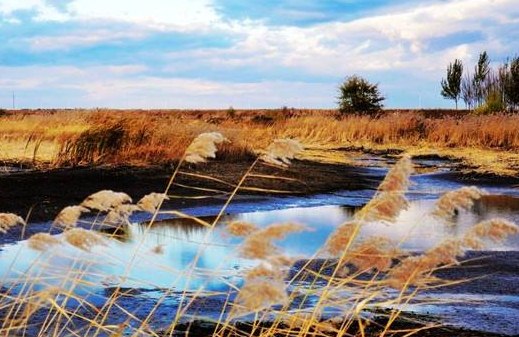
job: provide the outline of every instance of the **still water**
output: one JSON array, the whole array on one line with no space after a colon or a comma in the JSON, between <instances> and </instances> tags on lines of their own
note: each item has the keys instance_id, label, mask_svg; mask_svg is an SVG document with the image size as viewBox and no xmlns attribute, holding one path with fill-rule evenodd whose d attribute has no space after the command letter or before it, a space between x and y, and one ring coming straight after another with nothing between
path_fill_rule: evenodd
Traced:
<instances>
[{"instance_id":1,"label":"still water","mask_svg":"<svg viewBox=\"0 0 519 337\"><path fill-rule=\"evenodd\" d=\"M109 316L115 325L128 317L120 308L130 311L136 317L145 318L153 308L155 314L153 324L160 326L171 317L179 306L182 291L194 292L198 290L211 295L212 305L201 304L196 314L217 319L226 297L223 295L228 289L241 286L243 272L259 262L239 257L240 239L231 237L225 230L226 223L235 220L250 222L261 228L273 223L290 222L305 225L308 230L290 235L286 239L276 242L282 252L296 258L307 258L318 252L330 234L341 224L351 219L357 210L372 197L373 191L348 191L304 197L246 199L238 198L229 208L227 213L212 231L191 220L162 215L151 227L146 224L150 217L143 214L135 214L126 230L116 237L106 238L103 244L84 251L63 242L45 252L32 251L24 240L0 247L0 277L3 291L14 295L54 287L65 289L87 303L102 307L117 286L129 295L119 297ZM445 239L460 235L477 222L499 216L519 223L519 188L482 186L490 195L477 202L473 210L460 212L452 224L443 223L430 214L440 193L461 187L460 183L439 179L435 174L423 174L413 177L414 184L409 193L410 207L402 212L395 223L370 223L363 227L358 240L376 236L390 239L404 249L420 251L430 248ZM488 294L484 304L478 306L478 311L465 303L449 305L443 304L417 308L409 307L404 310L439 314L450 324L502 333L519 334L519 327L507 321L507 317L516 317L519 312L519 295L512 291L508 294ZM211 223L219 210L218 206L206 206L181 210ZM489 244L488 249L502 252L519 251L519 237L515 237L502 244ZM515 285L517 275L505 274L501 280ZM453 298L453 293L435 294L430 295L434 299L442 297ZM79 303L67 298L67 306L77 308ZM49 223L30 225L49 229ZM465 292L460 297L468 298Z\"/></svg>"},{"instance_id":2,"label":"still water","mask_svg":"<svg viewBox=\"0 0 519 337\"><path fill-rule=\"evenodd\" d=\"M286 255L298 258L305 258L317 253L337 226L351 219L359 207L330 205L249 212L225 216L212 231L190 219L164 218L149 226L144 222L132 222L123 233L115 238L106 238L103 245L95 246L88 252L64 243L44 253L31 250L24 241L5 247L0 253L0 269L2 280L19 283L30 278L37 287L56 286L75 281L76 292L91 291L91 288L118 286L143 289L189 289L222 290L231 285L240 285L240 272L258 263L238 256L240 239L231 237L225 230L225 223L235 220L250 222L262 227L275 223L291 222L305 225L308 230L293 234L276 243ZM359 235L358 241L375 236L387 238L406 250L422 251L436 245L444 239L461 235L474 223L499 216L519 223L519 198L511 196L487 196L476 203L472 210L460 212L454 223L443 223L430 214L436 199L416 199L411 202L410 207L402 212L395 223L374 222L366 224ZM519 251L519 237L513 237L506 242L498 245L490 243L487 250ZM215 217L205 216L204 220L211 222Z\"/></svg>"}]
</instances>

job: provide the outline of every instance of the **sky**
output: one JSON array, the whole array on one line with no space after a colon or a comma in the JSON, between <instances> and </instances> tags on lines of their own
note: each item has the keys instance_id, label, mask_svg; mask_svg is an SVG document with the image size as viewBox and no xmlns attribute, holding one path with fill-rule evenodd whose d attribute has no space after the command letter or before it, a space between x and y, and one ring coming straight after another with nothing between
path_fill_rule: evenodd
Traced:
<instances>
[{"instance_id":1,"label":"sky","mask_svg":"<svg viewBox=\"0 0 519 337\"><path fill-rule=\"evenodd\" d=\"M459 57L471 71L480 52L486 50L495 65L519 53L519 7L518 0L284 0L245 1L237 0L0 0L0 108L12 108L14 92L16 108L226 108L279 108L283 106L301 108L332 108L337 106L338 87L346 77L356 74L378 84L388 108L453 108L454 103L440 97L440 82L449 63Z\"/></svg>"}]
</instances>

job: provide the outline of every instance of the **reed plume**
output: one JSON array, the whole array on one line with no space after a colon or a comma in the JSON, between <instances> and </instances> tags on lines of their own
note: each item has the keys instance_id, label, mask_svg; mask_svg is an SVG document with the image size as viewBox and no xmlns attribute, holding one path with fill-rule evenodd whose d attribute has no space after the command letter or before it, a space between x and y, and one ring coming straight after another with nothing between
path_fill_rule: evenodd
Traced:
<instances>
[{"instance_id":1,"label":"reed plume","mask_svg":"<svg viewBox=\"0 0 519 337\"><path fill-rule=\"evenodd\" d=\"M37 311L42 308L48 305L54 306L58 306L56 299L62 292L60 288L53 286L37 291L33 292L27 299L27 304L24 308L21 320L27 320L31 316Z\"/></svg>"},{"instance_id":2,"label":"reed plume","mask_svg":"<svg viewBox=\"0 0 519 337\"><path fill-rule=\"evenodd\" d=\"M272 224L262 229L253 232L248 236L245 239L241 246L241 255L246 258L255 259L265 259L278 254L278 248L273 243L272 241L281 239L290 233L303 231L307 228L299 224L288 223L283 223L279 224Z\"/></svg>"},{"instance_id":3,"label":"reed plume","mask_svg":"<svg viewBox=\"0 0 519 337\"><path fill-rule=\"evenodd\" d=\"M15 214L11 213L0 213L0 233L6 234L9 229L19 225L25 226L26 224L25 220L19 216Z\"/></svg>"},{"instance_id":4,"label":"reed plume","mask_svg":"<svg viewBox=\"0 0 519 337\"><path fill-rule=\"evenodd\" d=\"M380 192L366 204L360 211L355 214L355 220L360 221L377 221L381 220L383 221L394 222L402 210L407 209L409 203L404 194L399 192Z\"/></svg>"},{"instance_id":5,"label":"reed plume","mask_svg":"<svg viewBox=\"0 0 519 337\"><path fill-rule=\"evenodd\" d=\"M89 209L82 206L68 206L63 208L54 220L53 224L65 228L70 228L75 227L77 222L82 214L89 212Z\"/></svg>"},{"instance_id":6,"label":"reed plume","mask_svg":"<svg viewBox=\"0 0 519 337\"><path fill-rule=\"evenodd\" d=\"M160 244L155 246L151 249L151 251L152 253L160 255L164 254L164 245Z\"/></svg>"},{"instance_id":7,"label":"reed plume","mask_svg":"<svg viewBox=\"0 0 519 337\"><path fill-rule=\"evenodd\" d=\"M268 308L276 304L282 304L287 302L288 298L286 291L286 286L284 280L284 273L278 268L269 264L263 263L248 271L244 278L244 284L241 288L235 300L231 313L232 318L250 312Z\"/></svg>"},{"instance_id":8,"label":"reed plume","mask_svg":"<svg viewBox=\"0 0 519 337\"><path fill-rule=\"evenodd\" d=\"M147 195L146 195L138 201L137 206L142 210L151 214L154 214L157 210L160 204L161 205L164 200L169 200L169 198L166 194L162 193L159 193L153 192Z\"/></svg>"},{"instance_id":9,"label":"reed plume","mask_svg":"<svg viewBox=\"0 0 519 337\"><path fill-rule=\"evenodd\" d=\"M455 264L459 263L457 257L462 256L467 249L480 249L484 248L484 239L487 238L495 242L499 242L504 240L510 235L519 234L519 227L513 223L504 219L493 219L476 224L461 237L452 239L452 238L445 240L437 246L430 249L420 256L415 256L406 258L398 265L390 270L388 274L388 281L391 286L398 289L410 285L416 285L428 281L423 279L423 276L429 273L438 266L443 265Z\"/></svg>"},{"instance_id":10,"label":"reed plume","mask_svg":"<svg viewBox=\"0 0 519 337\"><path fill-rule=\"evenodd\" d=\"M378 191L383 192L401 192L405 193L410 185L410 177L414 170L412 162L408 155L404 155L388 172L382 182L378 187Z\"/></svg>"},{"instance_id":11,"label":"reed plume","mask_svg":"<svg viewBox=\"0 0 519 337\"><path fill-rule=\"evenodd\" d=\"M33 235L27 240L28 246L29 248L40 251L46 251L56 245L60 243L59 239L47 233L38 233Z\"/></svg>"},{"instance_id":12,"label":"reed plume","mask_svg":"<svg viewBox=\"0 0 519 337\"><path fill-rule=\"evenodd\" d=\"M378 191L372 199L355 215L355 219L359 221L377 221L379 220L393 222L402 210L407 208L409 203L405 196L410 183L410 177L413 172L412 162L408 156L403 156L388 172L382 182L379 186Z\"/></svg>"},{"instance_id":13,"label":"reed plume","mask_svg":"<svg viewBox=\"0 0 519 337\"><path fill-rule=\"evenodd\" d=\"M247 236L258 229L257 226L251 223L243 221L232 221L227 224L226 228L225 228L228 233L234 236L241 237Z\"/></svg>"},{"instance_id":14,"label":"reed plume","mask_svg":"<svg viewBox=\"0 0 519 337\"><path fill-rule=\"evenodd\" d=\"M347 222L339 226L335 231L331 233L326 242L324 246L329 253L334 256L340 256L346 248L350 246L354 239L361 225L359 222L351 221L352 222Z\"/></svg>"},{"instance_id":15,"label":"reed plume","mask_svg":"<svg viewBox=\"0 0 519 337\"><path fill-rule=\"evenodd\" d=\"M471 208L474 204L474 200L477 200L487 193L473 186L471 187L463 187L459 189L452 191L446 193L441 196L436 203L435 208L432 214L440 218L449 219L456 215L458 211L463 209L467 210Z\"/></svg>"},{"instance_id":16,"label":"reed plume","mask_svg":"<svg viewBox=\"0 0 519 337\"><path fill-rule=\"evenodd\" d=\"M264 161L264 162L279 166L286 167L291 164L290 160L296 158L294 157L304 150L304 146L298 141L293 139L276 139L268 146L264 154L260 155L260 160Z\"/></svg>"},{"instance_id":17,"label":"reed plume","mask_svg":"<svg viewBox=\"0 0 519 337\"><path fill-rule=\"evenodd\" d=\"M121 192L115 192L111 190L102 190L87 197L81 204L81 206L91 209L97 210L102 212L106 212L120 205L127 203L132 203L132 198L125 193Z\"/></svg>"},{"instance_id":18,"label":"reed plume","mask_svg":"<svg viewBox=\"0 0 519 337\"><path fill-rule=\"evenodd\" d=\"M104 241L103 237L98 233L80 228L76 228L69 230L64 233L64 240L73 246L86 251L90 251L93 246L99 245L103 245Z\"/></svg>"},{"instance_id":19,"label":"reed plume","mask_svg":"<svg viewBox=\"0 0 519 337\"><path fill-rule=\"evenodd\" d=\"M210 132L208 133L203 133L197 136L188 147L185 153L185 161L193 164L205 162L209 158L215 158L216 156L217 149L216 145L221 143L227 140L221 133L215 132Z\"/></svg>"},{"instance_id":20,"label":"reed plume","mask_svg":"<svg viewBox=\"0 0 519 337\"><path fill-rule=\"evenodd\" d=\"M402 253L387 239L380 237L374 237L366 240L355 246L348 252L347 261L362 271L369 271L373 269L384 272L391 268L393 259L394 259Z\"/></svg>"},{"instance_id":21,"label":"reed plume","mask_svg":"<svg viewBox=\"0 0 519 337\"><path fill-rule=\"evenodd\" d=\"M495 242L500 242L504 240L509 236L519 234L519 227L512 222L501 218L497 218L481 222L471 228L465 236L465 239L469 239L470 237L481 238L487 238Z\"/></svg>"},{"instance_id":22,"label":"reed plume","mask_svg":"<svg viewBox=\"0 0 519 337\"><path fill-rule=\"evenodd\" d=\"M141 209L139 206L130 204L123 204L117 206L109 211L104 219L103 223L108 225L117 226L125 224L129 221L129 217L133 214L133 212L137 211Z\"/></svg>"}]
</instances>

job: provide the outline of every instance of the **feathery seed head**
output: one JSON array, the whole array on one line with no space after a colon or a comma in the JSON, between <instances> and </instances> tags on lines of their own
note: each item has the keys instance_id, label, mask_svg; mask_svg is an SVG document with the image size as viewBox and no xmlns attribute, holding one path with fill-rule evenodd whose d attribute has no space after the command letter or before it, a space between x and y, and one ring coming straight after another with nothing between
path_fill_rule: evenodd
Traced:
<instances>
[{"instance_id":1,"label":"feathery seed head","mask_svg":"<svg viewBox=\"0 0 519 337\"><path fill-rule=\"evenodd\" d=\"M266 152L259 157L264 162L279 166L286 167L291 164L290 160L296 158L294 157L304 150L304 146L298 141L293 139L276 139L267 147Z\"/></svg>"},{"instance_id":2,"label":"feathery seed head","mask_svg":"<svg viewBox=\"0 0 519 337\"><path fill-rule=\"evenodd\" d=\"M4 233L5 234L9 229L18 225L22 225L25 226L26 224L25 220L19 216L15 214L11 213L0 213L0 233Z\"/></svg>"},{"instance_id":3,"label":"feathery seed head","mask_svg":"<svg viewBox=\"0 0 519 337\"><path fill-rule=\"evenodd\" d=\"M160 254L164 254L164 245L160 244L155 246L151 249L151 251L152 253L162 255Z\"/></svg>"},{"instance_id":4,"label":"feathery seed head","mask_svg":"<svg viewBox=\"0 0 519 337\"><path fill-rule=\"evenodd\" d=\"M288 299L286 291L286 286L284 282L284 273L274 266L262 263L248 271L245 276L245 282L243 286L240 290L234 304L231 316L234 316L253 311L264 309L276 304L285 303Z\"/></svg>"},{"instance_id":5,"label":"feathery seed head","mask_svg":"<svg viewBox=\"0 0 519 337\"><path fill-rule=\"evenodd\" d=\"M157 210L160 204L161 205L164 200L169 200L169 198L166 194L162 193L159 193L153 192L147 195L146 195L138 201L137 206L142 210L151 214L154 214Z\"/></svg>"},{"instance_id":6,"label":"feathery seed head","mask_svg":"<svg viewBox=\"0 0 519 337\"><path fill-rule=\"evenodd\" d=\"M325 245L326 249L331 255L336 256L340 256L346 248L350 246L360 226L359 222L352 221L343 224L336 229L328 238Z\"/></svg>"},{"instance_id":7,"label":"feathery seed head","mask_svg":"<svg viewBox=\"0 0 519 337\"><path fill-rule=\"evenodd\" d=\"M65 240L71 245L83 250L88 251L94 246L99 245L104 245L104 238L98 233L80 228L75 228L65 232L64 235Z\"/></svg>"},{"instance_id":8,"label":"feathery seed head","mask_svg":"<svg viewBox=\"0 0 519 337\"><path fill-rule=\"evenodd\" d=\"M50 248L60 243L60 240L53 236L47 233L38 233L33 235L27 240L29 248L40 251L46 251Z\"/></svg>"},{"instance_id":9,"label":"feathery seed head","mask_svg":"<svg viewBox=\"0 0 519 337\"><path fill-rule=\"evenodd\" d=\"M513 223L504 219L496 219L484 221L474 226L460 238L450 239L445 240L437 246L430 249L423 254L419 256L410 257L405 259L397 266L391 269L388 274L388 281L391 287L400 288L407 284L411 285L415 285L423 282L422 277L439 265L458 264L457 257L461 256L465 253L466 249L480 249L484 247L482 239L488 238L496 242L503 241L506 237L519 233L519 227Z\"/></svg>"},{"instance_id":10,"label":"feathery seed head","mask_svg":"<svg viewBox=\"0 0 519 337\"><path fill-rule=\"evenodd\" d=\"M467 210L473 206L475 200L477 200L487 193L473 186L471 187L463 187L459 189L452 191L446 193L441 196L436 203L435 209L432 214L440 218L451 219L456 213L456 211L463 209Z\"/></svg>"},{"instance_id":11,"label":"feathery seed head","mask_svg":"<svg viewBox=\"0 0 519 337\"><path fill-rule=\"evenodd\" d=\"M123 204L117 206L113 209L108 212L103 222L103 223L108 225L117 226L125 224L129 221L129 218L133 212L140 210L140 209L137 205L127 204Z\"/></svg>"},{"instance_id":12,"label":"feathery seed head","mask_svg":"<svg viewBox=\"0 0 519 337\"><path fill-rule=\"evenodd\" d=\"M132 203L132 198L125 193L121 192L115 192L111 190L102 190L87 197L81 204L81 206L86 207L90 209L94 209L99 211L106 212L120 205L127 203Z\"/></svg>"},{"instance_id":13,"label":"feathery seed head","mask_svg":"<svg viewBox=\"0 0 519 337\"><path fill-rule=\"evenodd\" d=\"M68 228L75 227L77 222L80 217L82 213L86 213L90 210L82 206L68 206L63 208L55 219L53 224L64 228Z\"/></svg>"},{"instance_id":14,"label":"feathery seed head","mask_svg":"<svg viewBox=\"0 0 519 337\"><path fill-rule=\"evenodd\" d=\"M355 219L359 221L377 221L379 220L393 222L403 209L407 209L409 202L401 192L380 192L373 198L355 215Z\"/></svg>"},{"instance_id":15,"label":"feathery seed head","mask_svg":"<svg viewBox=\"0 0 519 337\"><path fill-rule=\"evenodd\" d=\"M405 193L410 183L410 176L414 170L412 162L409 156L405 155L391 168L380 185L379 184L378 190L382 192L398 192Z\"/></svg>"},{"instance_id":16,"label":"feathery seed head","mask_svg":"<svg viewBox=\"0 0 519 337\"><path fill-rule=\"evenodd\" d=\"M257 259L265 259L273 255L277 255L278 249L271 241L282 239L290 233L303 231L307 228L299 224L287 223L282 223L280 224L272 224L262 229L254 231L247 237L245 239L241 247L241 255L246 258Z\"/></svg>"},{"instance_id":17,"label":"feathery seed head","mask_svg":"<svg viewBox=\"0 0 519 337\"><path fill-rule=\"evenodd\" d=\"M216 145L221 143L227 140L221 133L215 132L210 132L198 135L188 147L185 153L186 154L185 159L186 162L195 164L205 162L207 158L215 158L216 156L217 149Z\"/></svg>"},{"instance_id":18,"label":"feathery seed head","mask_svg":"<svg viewBox=\"0 0 519 337\"><path fill-rule=\"evenodd\" d=\"M519 227L515 224L505 219L497 218L495 219L489 220L481 222L472 227L466 235L466 239L473 238L478 238L480 239L487 238L495 242L499 242L504 240L510 235L514 235L519 234Z\"/></svg>"},{"instance_id":19,"label":"feathery seed head","mask_svg":"<svg viewBox=\"0 0 519 337\"><path fill-rule=\"evenodd\" d=\"M400 254L399 250L395 248L388 239L379 237L374 237L364 241L352 249L348 254L347 261L354 265L360 270L364 271L374 269L381 271L387 271L391 267L393 258L394 258Z\"/></svg>"},{"instance_id":20,"label":"feathery seed head","mask_svg":"<svg viewBox=\"0 0 519 337\"><path fill-rule=\"evenodd\" d=\"M231 235L240 237L242 236L246 236L257 230L257 227L253 224L248 222L240 221L233 221L228 223L226 227L226 231Z\"/></svg>"}]
</instances>

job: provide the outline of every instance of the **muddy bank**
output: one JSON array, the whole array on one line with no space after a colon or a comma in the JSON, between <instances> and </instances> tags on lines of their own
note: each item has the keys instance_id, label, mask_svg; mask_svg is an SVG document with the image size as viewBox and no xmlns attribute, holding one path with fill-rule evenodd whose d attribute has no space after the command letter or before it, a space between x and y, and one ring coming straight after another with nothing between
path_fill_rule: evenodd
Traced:
<instances>
[{"instance_id":1,"label":"muddy bank","mask_svg":"<svg viewBox=\"0 0 519 337\"><path fill-rule=\"evenodd\" d=\"M30 221L52 220L63 207L79 203L92 193L104 189L126 192L135 200L151 192L163 192L173 172L173 167L84 167L38 171L22 171L0 174L0 212L14 212L24 217L30 213ZM246 180L242 194L255 195L303 195L341 190L375 189L383 177L383 173L366 168L343 165L323 164L307 161L296 161L287 169L277 168L258 164L252 174L290 178L290 180L259 177L251 177ZM194 197L204 197L203 199L175 198L168 202L167 207L188 207L211 203L222 203L225 198L225 193L231 192L236 184L249 168L251 162L233 163L215 161L195 166L183 165L182 170L188 174L179 174L170 193L177 196ZM189 174L204 175L223 180L224 182L207 179ZM255 189L270 190L277 191L263 191Z\"/></svg>"},{"instance_id":2,"label":"muddy bank","mask_svg":"<svg viewBox=\"0 0 519 337\"><path fill-rule=\"evenodd\" d=\"M337 336L342 324L334 324L330 326L330 331L313 327L304 333L297 328L292 328L282 323L277 323L274 328L272 323L254 322L239 322L233 325L229 325L225 329L212 322L204 321L193 321L195 322L178 325L173 332L164 332L157 334L160 336L187 336L208 337L213 336L215 331L219 331L226 336L261 336L267 334L272 334L275 336L285 336L289 330L292 335L302 334L312 336ZM427 322L427 317L422 317L417 315L403 314L399 318L391 324L391 329L385 332L384 336L399 337L409 336L424 337L504 337L505 335L462 329L453 327L437 327L431 326L431 322ZM348 328L341 331L341 335L346 336L361 336L371 337L380 336L383 332L388 320L387 317L380 316L374 319L361 331L356 324L351 324ZM272 333L273 328L280 332L278 333Z\"/></svg>"}]
</instances>

